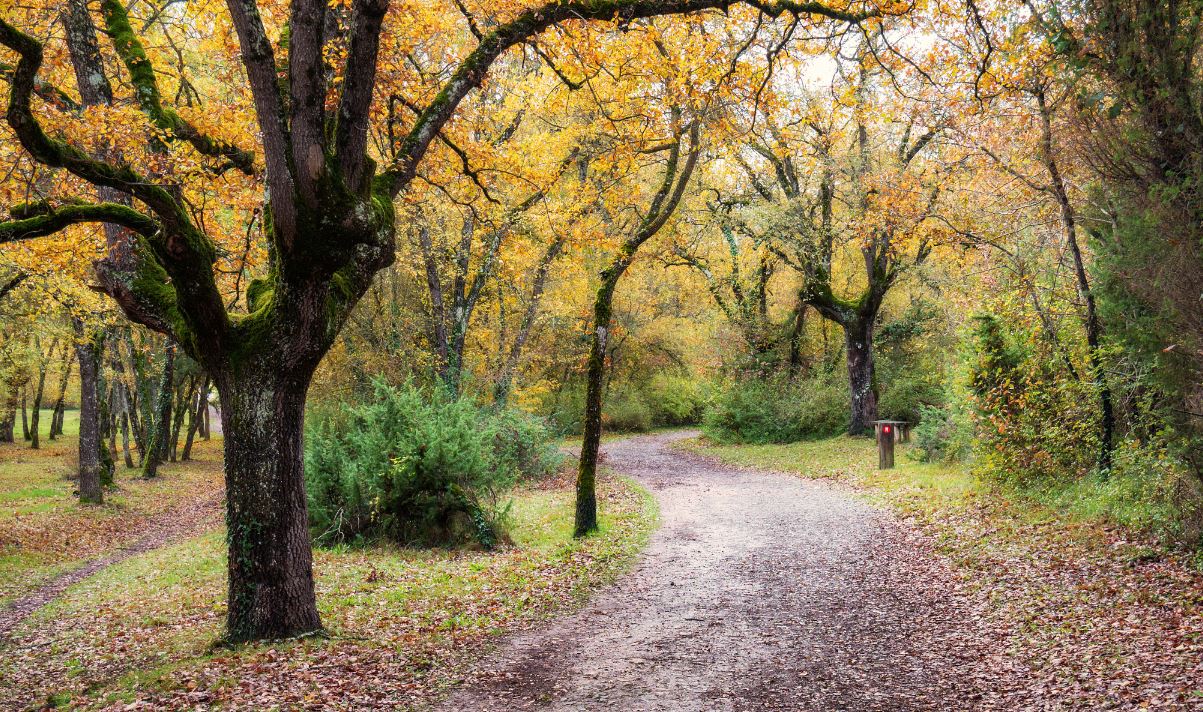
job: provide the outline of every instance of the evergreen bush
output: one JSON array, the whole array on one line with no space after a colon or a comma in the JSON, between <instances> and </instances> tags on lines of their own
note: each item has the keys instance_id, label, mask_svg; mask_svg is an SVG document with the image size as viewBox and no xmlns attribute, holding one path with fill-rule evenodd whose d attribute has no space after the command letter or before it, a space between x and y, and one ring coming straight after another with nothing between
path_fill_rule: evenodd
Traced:
<instances>
[{"instance_id":1,"label":"evergreen bush","mask_svg":"<svg viewBox=\"0 0 1203 712\"><path fill-rule=\"evenodd\" d=\"M503 537L502 525L508 506L501 499L521 478L542 476L555 470L561 458L546 427L531 417L514 411L485 409L467 398L452 399L438 391L429 394L410 385L395 387L377 382L372 400L339 412L315 412L310 419L306 450L306 482L311 525L316 540L322 544L382 539L406 545L455 545L473 541L489 549Z\"/></svg>"}]
</instances>

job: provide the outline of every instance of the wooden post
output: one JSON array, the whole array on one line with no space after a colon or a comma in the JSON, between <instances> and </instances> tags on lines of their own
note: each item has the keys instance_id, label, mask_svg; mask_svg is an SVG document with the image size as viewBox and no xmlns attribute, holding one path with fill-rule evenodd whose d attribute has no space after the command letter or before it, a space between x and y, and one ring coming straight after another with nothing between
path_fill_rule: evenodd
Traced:
<instances>
[{"instance_id":1,"label":"wooden post","mask_svg":"<svg viewBox=\"0 0 1203 712\"><path fill-rule=\"evenodd\" d=\"M895 425L888 423L878 425L878 435L877 439L879 454L879 469L890 469L894 467L894 463Z\"/></svg>"}]
</instances>

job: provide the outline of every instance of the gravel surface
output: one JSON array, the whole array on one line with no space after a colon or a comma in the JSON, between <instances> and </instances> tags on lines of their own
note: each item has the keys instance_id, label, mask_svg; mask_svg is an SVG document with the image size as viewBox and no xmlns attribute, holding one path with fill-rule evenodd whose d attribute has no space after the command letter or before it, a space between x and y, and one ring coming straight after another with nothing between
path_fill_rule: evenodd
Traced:
<instances>
[{"instance_id":1,"label":"gravel surface","mask_svg":"<svg viewBox=\"0 0 1203 712\"><path fill-rule=\"evenodd\" d=\"M671 442L693 433L670 433L614 441L603 448L607 466L635 478L654 492L661 506L662 524L638 566L578 613L510 639L466 677L468 681L440 709L462 711L555 710L672 711L851 710L920 710L1026 708L1013 702L1016 675L1006 655L1003 633L989 629L983 602L960 590L947 566L910 529L833 485L774 473L733 468L671 448Z\"/></svg>"}]
</instances>

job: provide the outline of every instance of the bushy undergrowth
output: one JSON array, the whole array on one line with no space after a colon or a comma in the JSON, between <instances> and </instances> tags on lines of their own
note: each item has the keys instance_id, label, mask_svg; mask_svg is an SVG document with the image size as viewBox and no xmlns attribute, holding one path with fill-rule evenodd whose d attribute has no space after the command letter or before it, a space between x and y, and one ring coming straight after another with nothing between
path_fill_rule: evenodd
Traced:
<instances>
[{"instance_id":1,"label":"bushy undergrowth","mask_svg":"<svg viewBox=\"0 0 1203 712\"><path fill-rule=\"evenodd\" d=\"M694 376L665 373L659 373L639 382L622 381L611 384L603 404L603 426L606 430L618 432L644 432L654 428L696 424L700 422L710 393L708 383ZM572 383L557 391L549 393L540 410L554 425L559 432L566 434L580 434L583 415L585 395L583 383Z\"/></svg>"},{"instance_id":2,"label":"bushy undergrowth","mask_svg":"<svg viewBox=\"0 0 1203 712\"><path fill-rule=\"evenodd\" d=\"M834 435L847 428L849 412L847 385L836 374L824 374L793 383L782 379L746 380L730 383L714 398L706 412L704 426L707 435L718 442L761 444L790 442L806 438Z\"/></svg>"},{"instance_id":3,"label":"bushy undergrowth","mask_svg":"<svg viewBox=\"0 0 1203 712\"><path fill-rule=\"evenodd\" d=\"M513 410L494 411L465 398L453 399L438 392L426 392L409 385L395 387L378 383L371 401L339 411L316 411L309 417L306 451L306 482L312 531L319 544L382 539L408 545L453 545L474 541L489 549L503 536L503 524L507 508L503 495L520 480L550 474L561 459L547 427L540 420Z\"/></svg>"},{"instance_id":4,"label":"bushy undergrowth","mask_svg":"<svg viewBox=\"0 0 1203 712\"><path fill-rule=\"evenodd\" d=\"M974 434L971 415L963 402L954 401L942 406L920 405L918 419L912 432L915 445L912 451L913 458L922 462L955 462L968 460L974 448Z\"/></svg>"},{"instance_id":5,"label":"bushy undergrowth","mask_svg":"<svg viewBox=\"0 0 1203 712\"><path fill-rule=\"evenodd\" d=\"M1121 432L1114 447L1110 469L1099 470L1100 436L1098 394L1092 381L1073 377L1049 351L1050 346L1030 338L1019 343L994 316L976 317L967 375L972 400L957 410L944 410L942 425L938 416L918 429L917 444L926 455L952 457L966 454L960 447L967 419L962 411L968 410L973 423L972 465L983 475L1058 508L1179 541L1198 544L1203 534L1203 493L1187 459L1169 445L1174 440L1158 429L1151 415L1135 428L1130 413L1126 434Z\"/></svg>"}]
</instances>

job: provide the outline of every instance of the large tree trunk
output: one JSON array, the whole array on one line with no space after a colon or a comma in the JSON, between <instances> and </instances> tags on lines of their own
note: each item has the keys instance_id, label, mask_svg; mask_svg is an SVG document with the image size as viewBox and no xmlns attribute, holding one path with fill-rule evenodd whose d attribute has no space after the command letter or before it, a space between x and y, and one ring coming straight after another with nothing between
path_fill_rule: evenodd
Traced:
<instances>
[{"instance_id":1,"label":"large tree trunk","mask_svg":"<svg viewBox=\"0 0 1203 712\"><path fill-rule=\"evenodd\" d=\"M319 630L322 626L316 608L303 469L303 415L309 377L286 374L268 367L238 376L224 374L215 377L222 402L221 415L224 441L227 499L229 595L228 634L231 641L284 638Z\"/></svg>"},{"instance_id":2,"label":"large tree trunk","mask_svg":"<svg viewBox=\"0 0 1203 712\"><path fill-rule=\"evenodd\" d=\"M878 417L877 406L878 399L873 346L873 338L874 316L856 318L844 325L846 341L846 355L850 392L850 419L848 431L850 435L861 435L872 430L873 422Z\"/></svg>"},{"instance_id":3,"label":"large tree trunk","mask_svg":"<svg viewBox=\"0 0 1203 712\"><path fill-rule=\"evenodd\" d=\"M78 452L79 464L79 487L80 501L84 503L102 503L103 491L101 483L100 436L98 383L101 360L97 341L85 333L82 323L76 319L74 325L76 336L76 353L79 364L80 386L80 414Z\"/></svg>"}]
</instances>

